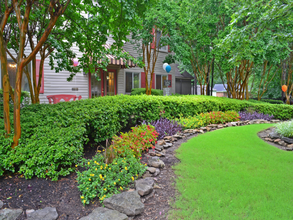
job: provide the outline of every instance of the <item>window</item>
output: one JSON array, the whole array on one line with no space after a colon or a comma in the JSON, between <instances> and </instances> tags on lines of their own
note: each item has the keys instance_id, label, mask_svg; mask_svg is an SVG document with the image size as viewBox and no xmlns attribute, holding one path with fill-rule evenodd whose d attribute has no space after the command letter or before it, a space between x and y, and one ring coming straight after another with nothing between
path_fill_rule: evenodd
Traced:
<instances>
[{"instance_id":1,"label":"window","mask_svg":"<svg viewBox=\"0 0 293 220\"><path fill-rule=\"evenodd\" d=\"M133 88L140 88L140 73L126 72L126 92L130 93L131 92Z\"/></svg>"},{"instance_id":2,"label":"window","mask_svg":"<svg viewBox=\"0 0 293 220\"><path fill-rule=\"evenodd\" d=\"M16 71L17 65L13 60L9 60L8 58L7 62L8 72L10 84L13 89L15 88L16 76ZM21 88L22 86L22 91L28 91L29 93L29 87L28 80L25 73L23 73L22 82ZM31 65L29 62L28 66L30 75L31 75ZM0 81L1 85L0 88L2 88L2 84L1 79L2 79L2 75L1 73ZM1 68L0 70L1 72Z\"/></svg>"},{"instance_id":3,"label":"window","mask_svg":"<svg viewBox=\"0 0 293 220\"><path fill-rule=\"evenodd\" d=\"M168 79L167 75L156 75L156 89L158 89L163 90L161 89L166 88L168 87L164 85L164 80L167 80Z\"/></svg>"},{"instance_id":4,"label":"window","mask_svg":"<svg viewBox=\"0 0 293 220\"><path fill-rule=\"evenodd\" d=\"M161 46L159 47L159 42L162 34L161 31L157 30L157 38L156 47L160 49L159 50L161 51L168 52L168 46L167 45L165 46ZM160 43L161 45L161 42Z\"/></svg>"}]
</instances>

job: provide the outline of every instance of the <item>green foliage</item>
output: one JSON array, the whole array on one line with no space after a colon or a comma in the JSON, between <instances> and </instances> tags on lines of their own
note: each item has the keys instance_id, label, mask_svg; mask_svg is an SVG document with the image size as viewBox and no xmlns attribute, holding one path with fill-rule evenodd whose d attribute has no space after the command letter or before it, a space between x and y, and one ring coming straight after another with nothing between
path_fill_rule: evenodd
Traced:
<instances>
[{"instance_id":1,"label":"green foliage","mask_svg":"<svg viewBox=\"0 0 293 220\"><path fill-rule=\"evenodd\" d=\"M113 137L113 143L110 147L114 149L116 157L121 155L123 156L127 156L128 152L128 151L132 151L131 154L135 156L137 158L141 157L141 153L144 151L148 150L150 148L154 148L154 144L158 136L158 134L153 126L144 124L143 124L136 127L132 127L132 131L125 133L121 133L120 137L116 136Z\"/></svg>"},{"instance_id":2,"label":"green foliage","mask_svg":"<svg viewBox=\"0 0 293 220\"><path fill-rule=\"evenodd\" d=\"M256 103L266 102L264 103L277 104L283 104L285 103L281 100L266 99L261 99L261 101L253 100L251 99L248 101Z\"/></svg>"},{"instance_id":3,"label":"green foliage","mask_svg":"<svg viewBox=\"0 0 293 220\"><path fill-rule=\"evenodd\" d=\"M21 94L21 105L24 106L30 104L30 93L25 91L22 91ZM3 91L4 90L0 89L0 111L3 111ZM12 102L11 96L9 102L12 106L13 104L13 100Z\"/></svg>"},{"instance_id":4,"label":"green foliage","mask_svg":"<svg viewBox=\"0 0 293 220\"><path fill-rule=\"evenodd\" d=\"M210 124L220 124L235 121L239 121L239 115L237 112L231 111L224 112L216 111L218 112L202 113L194 117L188 117L186 118L180 117L180 119L177 119L179 123L183 126L184 129L194 129L209 125Z\"/></svg>"},{"instance_id":5,"label":"green foliage","mask_svg":"<svg viewBox=\"0 0 293 220\"><path fill-rule=\"evenodd\" d=\"M81 200L83 204L89 204L90 200L91 200L97 197L102 201L106 198L118 193L130 183L140 176L146 171L146 167L139 162L141 161L134 156L135 155L122 158L120 157L115 158L111 164L105 164L103 155L97 155L91 160L87 160L83 159L79 166L86 170L82 172L77 171L77 175L78 187L81 192Z\"/></svg>"},{"instance_id":6,"label":"green foliage","mask_svg":"<svg viewBox=\"0 0 293 220\"><path fill-rule=\"evenodd\" d=\"M61 175L67 175L71 168L77 161L83 150L82 146L90 139L100 142L111 138L123 129L129 127L145 120L152 121L160 119L162 111L165 118L172 119L182 117L194 116L202 113L214 111L241 111L250 107L261 113L273 115L275 118L284 120L293 118L293 106L285 105L274 105L266 103L254 103L247 101L205 96L151 96L143 95L139 96L119 95L117 96L108 96L92 99L83 100L71 102L64 102L52 105L48 104L40 104L30 105L21 109L22 136L18 147L6 154L9 149L11 143L11 139L5 139L3 132L0 135L1 157L4 158L0 165L1 174L5 170L11 170L25 174L25 178L30 178L34 175L44 178L49 177L55 180ZM0 123L0 131L4 131L4 124ZM3 118L3 113L1 110L0 118Z\"/></svg>"},{"instance_id":7,"label":"green foliage","mask_svg":"<svg viewBox=\"0 0 293 220\"><path fill-rule=\"evenodd\" d=\"M132 88L131 95L141 95L146 94L146 89L144 88L134 88L133 90ZM152 89L151 91L151 95L158 96L163 96L163 90L156 89Z\"/></svg>"},{"instance_id":8,"label":"green foliage","mask_svg":"<svg viewBox=\"0 0 293 220\"><path fill-rule=\"evenodd\" d=\"M293 121L291 120L292 121L283 122L276 125L276 132L284 137L286 137L293 138Z\"/></svg>"}]
</instances>

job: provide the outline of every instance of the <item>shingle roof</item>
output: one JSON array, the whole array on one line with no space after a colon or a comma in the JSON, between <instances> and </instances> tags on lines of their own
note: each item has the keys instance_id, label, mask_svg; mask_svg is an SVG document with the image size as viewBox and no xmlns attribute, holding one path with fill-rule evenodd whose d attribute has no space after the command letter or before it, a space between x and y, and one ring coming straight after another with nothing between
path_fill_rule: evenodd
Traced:
<instances>
[{"instance_id":1,"label":"shingle roof","mask_svg":"<svg viewBox=\"0 0 293 220\"><path fill-rule=\"evenodd\" d=\"M225 86L226 87L227 87L227 85L226 83L224 88L224 85L222 84L215 84L213 89L217 91L218 92L226 92L226 91Z\"/></svg>"},{"instance_id":2,"label":"shingle roof","mask_svg":"<svg viewBox=\"0 0 293 220\"><path fill-rule=\"evenodd\" d=\"M180 78L193 79L194 77L192 76L186 71L181 74L179 68L179 64L175 64L175 78Z\"/></svg>"}]
</instances>

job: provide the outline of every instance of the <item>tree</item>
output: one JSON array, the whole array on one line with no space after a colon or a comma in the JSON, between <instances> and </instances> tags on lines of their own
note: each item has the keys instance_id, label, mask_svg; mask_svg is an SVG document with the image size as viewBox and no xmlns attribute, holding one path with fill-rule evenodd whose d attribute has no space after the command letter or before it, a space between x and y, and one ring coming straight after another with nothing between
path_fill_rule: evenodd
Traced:
<instances>
[{"instance_id":1,"label":"tree","mask_svg":"<svg viewBox=\"0 0 293 220\"><path fill-rule=\"evenodd\" d=\"M144 68L146 87L146 94L151 96L151 92L152 86L155 66L159 55L159 51L162 46L167 46L169 42L169 34L171 29L174 28L175 18L173 13L176 5L173 1L168 1L158 0L152 4L152 6L145 13L142 17L140 23L141 25L139 29L132 29L132 42L139 53L141 61L144 63ZM149 79L149 74L150 76L150 82Z\"/></svg>"},{"instance_id":2,"label":"tree","mask_svg":"<svg viewBox=\"0 0 293 220\"><path fill-rule=\"evenodd\" d=\"M35 69L35 58L37 53L41 52L42 62L55 50L56 53L51 57L51 61L55 58L62 58L63 62L57 68L59 70L63 68L71 70L73 74L81 70L95 72L98 61L103 60L99 63L103 68L107 63L106 54L110 51L115 52L118 56L128 59L128 55L122 53L121 47L129 31L129 26L136 26L136 21L141 12L143 12L148 4L148 1L112 0L99 1L97 5L90 0L79 1L77 0L52 0L36 1L32 0L20 1L13 0L11 3L7 1L1 4L1 27L3 27L1 32L0 43L5 49L1 51L1 62L3 67L2 76L3 74L4 102L5 128L8 135L10 133L9 110L7 99L8 90L10 90L9 79L7 72L7 57L6 53L9 45L17 52L17 57L14 58L17 64L17 69L15 86L13 95L14 99L14 141L13 146L16 146L21 135L20 116L20 100L22 75L28 63L33 61L33 84L30 89L34 94L33 102L38 102L38 95L40 86L41 74L38 83L36 82ZM83 54L81 58L79 67L73 69L71 58L75 55L66 48L77 42L80 50ZM111 33L116 42L112 48L108 51L103 45ZM93 15L91 22L82 18L82 13L86 13ZM27 36L32 50L28 54L24 52L27 41ZM64 30L68 23L75 25L76 32L70 27ZM12 31L15 38L9 41L10 31ZM6 34L9 36L6 40L2 36ZM62 19L57 22L62 15ZM69 34L68 30L72 30ZM57 33L57 37L53 36ZM68 13L65 13L66 8Z\"/></svg>"}]
</instances>

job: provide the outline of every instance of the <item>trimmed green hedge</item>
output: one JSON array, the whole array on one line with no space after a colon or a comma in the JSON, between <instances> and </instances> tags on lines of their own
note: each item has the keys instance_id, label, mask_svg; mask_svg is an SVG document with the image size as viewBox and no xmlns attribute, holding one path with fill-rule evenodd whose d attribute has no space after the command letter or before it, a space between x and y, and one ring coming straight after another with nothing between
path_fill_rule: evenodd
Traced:
<instances>
[{"instance_id":1,"label":"trimmed green hedge","mask_svg":"<svg viewBox=\"0 0 293 220\"><path fill-rule=\"evenodd\" d=\"M134 88L136 89L132 89L131 94L132 95L142 95L146 94L146 89L144 88ZM151 92L152 95L157 96L163 96L163 90L156 89L152 89Z\"/></svg>"},{"instance_id":2,"label":"trimmed green hedge","mask_svg":"<svg viewBox=\"0 0 293 220\"><path fill-rule=\"evenodd\" d=\"M151 96L143 95L139 96L120 95L116 96L110 96L71 102L64 102L52 105L48 104L29 105L21 110L22 135L19 146L12 150L10 149L11 139L4 138L3 132L4 126L2 122L0 126L0 176L5 170L18 171L29 178L35 175L42 178L47 176L57 181L59 175L66 175L72 170L72 166L76 163L81 156L83 151L83 145L90 139L100 142L109 139L123 129L130 126L134 125L143 120L151 121L159 119L160 117L175 118L193 116L203 112L220 111L228 111L233 110L237 112L251 106L256 110L263 113L273 115L279 119L288 119L293 118L293 106L285 105L275 105L263 103L256 103L245 101L217 97L188 95L184 96ZM3 113L1 110L0 115L0 120L3 120Z\"/></svg>"}]
</instances>

